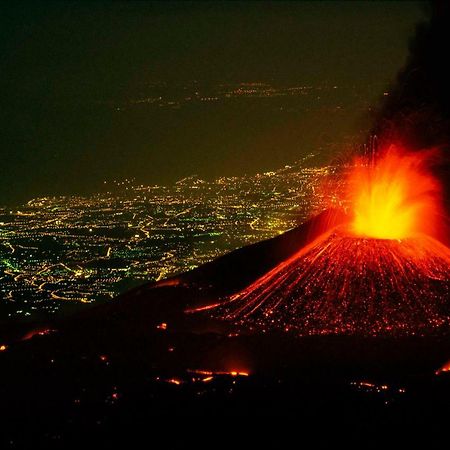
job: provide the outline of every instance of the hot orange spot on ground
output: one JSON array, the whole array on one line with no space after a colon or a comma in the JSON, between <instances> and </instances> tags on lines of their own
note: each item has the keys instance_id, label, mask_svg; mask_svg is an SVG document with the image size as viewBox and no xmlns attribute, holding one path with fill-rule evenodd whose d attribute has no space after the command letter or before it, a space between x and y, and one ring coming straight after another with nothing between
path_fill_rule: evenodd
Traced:
<instances>
[{"instance_id":1,"label":"hot orange spot on ground","mask_svg":"<svg viewBox=\"0 0 450 450\"><path fill-rule=\"evenodd\" d=\"M444 372L450 372L450 361L449 361L439 369L436 371L436 375L438 375Z\"/></svg>"},{"instance_id":2,"label":"hot orange spot on ground","mask_svg":"<svg viewBox=\"0 0 450 450\"><path fill-rule=\"evenodd\" d=\"M349 178L349 196L354 217L352 226L352 230L356 235L381 239L404 239L412 236L417 233L434 234L433 229L439 213L440 186L427 167L432 153L428 151L413 153L407 153L393 145L385 151L375 164L369 165L362 159L357 160Z\"/></svg>"},{"instance_id":3,"label":"hot orange spot on ground","mask_svg":"<svg viewBox=\"0 0 450 450\"><path fill-rule=\"evenodd\" d=\"M234 377L235 376L249 376L249 372L233 370L231 371L215 371L192 369L188 369L188 372L196 374L204 375L208 375L208 382L210 376L219 375L230 375ZM205 381L206 379L202 380Z\"/></svg>"},{"instance_id":4,"label":"hot orange spot on ground","mask_svg":"<svg viewBox=\"0 0 450 450\"><path fill-rule=\"evenodd\" d=\"M32 330L25 335L22 339L23 341L28 340L36 336L42 336L47 335L55 331L56 330L50 329L34 329L36 330Z\"/></svg>"}]
</instances>

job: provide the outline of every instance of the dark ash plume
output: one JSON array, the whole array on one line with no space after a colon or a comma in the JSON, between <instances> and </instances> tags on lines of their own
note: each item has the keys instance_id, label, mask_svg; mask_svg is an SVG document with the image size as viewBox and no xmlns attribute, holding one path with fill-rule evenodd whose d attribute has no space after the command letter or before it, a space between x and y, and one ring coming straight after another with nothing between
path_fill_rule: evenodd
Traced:
<instances>
[{"instance_id":1,"label":"dark ash plume","mask_svg":"<svg viewBox=\"0 0 450 450\"><path fill-rule=\"evenodd\" d=\"M450 205L450 173L449 169L450 131L450 3L445 1L435 1L426 5L429 11L429 17L427 21L417 25L415 34L410 43L410 54L406 64L397 76L397 80L391 88L389 94L384 100L377 114L373 134L379 136L382 141L395 140L403 142L409 149L416 150L433 147L441 149L442 157L436 167L436 172L444 186L444 200L448 209Z\"/></svg>"}]
</instances>

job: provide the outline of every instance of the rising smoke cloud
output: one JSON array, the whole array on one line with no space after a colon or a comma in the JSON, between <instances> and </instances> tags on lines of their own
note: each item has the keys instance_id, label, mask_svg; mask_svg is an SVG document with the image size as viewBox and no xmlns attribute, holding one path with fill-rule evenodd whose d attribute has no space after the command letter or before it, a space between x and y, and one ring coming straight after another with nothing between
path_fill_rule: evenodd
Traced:
<instances>
[{"instance_id":1,"label":"rising smoke cloud","mask_svg":"<svg viewBox=\"0 0 450 450\"><path fill-rule=\"evenodd\" d=\"M425 5L428 15L428 19L418 24L414 35L410 42L410 52L406 64L400 71L394 83L389 90L389 95L385 97L377 111L372 132L382 140L391 141L400 141L409 149L415 151L432 148L439 148L441 156L435 167L435 175L439 177L444 188L444 199L448 213L450 208L450 68L448 61L450 38L450 4L445 1L433 1Z\"/></svg>"}]
</instances>

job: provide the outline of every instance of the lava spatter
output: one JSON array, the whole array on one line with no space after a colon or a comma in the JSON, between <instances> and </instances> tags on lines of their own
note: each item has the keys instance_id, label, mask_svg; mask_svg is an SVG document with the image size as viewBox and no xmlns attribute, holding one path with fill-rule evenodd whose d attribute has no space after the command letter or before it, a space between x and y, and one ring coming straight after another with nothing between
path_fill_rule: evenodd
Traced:
<instances>
[{"instance_id":1,"label":"lava spatter","mask_svg":"<svg viewBox=\"0 0 450 450\"><path fill-rule=\"evenodd\" d=\"M264 330L277 329L297 332L303 335L326 334L397 335L425 334L447 327L450 323L450 311L448 299L450 287L450 250L442 244L430 237L421 235L403 241L361 238L350 235L338 229L322 237L210 312L213 316L232 321L239 326Z\"/></svg>"},{"instance_id":2,"label":"lava spatter","mask_svg":"<svg viewBox=\"0 0 450 450\"><path fill-rule=\"evenodd\" d=\"M427 162L430 152L411 155L391 147L373 164L366 164L360 160L356 160L348 181L349 192L347 202L350 206L352 219L349 224L332 229L241 291L207 311L213 317L228 320L241 328L265 331L273 329L296 332L301 335L326 334L391 335L410 335L434 333L450 329L450 249L432 236L437 227L436 221L442 215L439 201L440 185L427 170Z\"/></svg>"},{"instance_id":3,"label":"lava spatter","mask_svg":"<svg viewBox=\"0 0 450 450\"><path fill-rule=\"evenodd\" d=\"M356 235L382 239L404 239L419 232L432 235L437 234L444 216L441 204L441 186L438 180L431 174L430 167L436 157L436 151L430 150L414 153L405 152L400 146L392 145L385 150L374 164L369 164L363 159L356 159L347 181L348 190L347 195L353 217L352 230Z\"/></svg>"}]
</instances>

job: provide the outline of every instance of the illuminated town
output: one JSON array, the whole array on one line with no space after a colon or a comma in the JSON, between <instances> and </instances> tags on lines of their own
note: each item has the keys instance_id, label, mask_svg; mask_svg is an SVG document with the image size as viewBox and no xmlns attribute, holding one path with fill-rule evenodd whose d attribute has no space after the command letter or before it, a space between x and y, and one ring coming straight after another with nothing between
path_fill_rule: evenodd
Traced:
<instances>
[{"instance_id":1,"label":"illuminated town","mask_svg":"<svg viewBox=\"0 0 450 450\"><path fill-rule=\"evenodd\" d=\"M319 107L326 108L328 113L338 112L350 105L356 105L360 108L370 108L367 98L367 92L380 90L383 86L376 83L358 86L327 84L287 84L253 81L229 83L214 83L210 85L194 80L195 81L172 84L160 81L156 82L148 82L136 89L136 94L122 99L110 100L98 100L98 103L114 108L117 112L123 112L145 106L173 110L208 103L225 103L231 106L247 99L262 100L259 106L271 106L275 109L289 113L301 111L307 108L315 109ZM342 92L346 93L346 99L342 99ZM269 99L270 103L264 105L264 100ZM385 91L384 96L389 94Z\"/></svg>"},{"instance_id":2,"label":"illuminated town","mask_svg":"<svg viewBox=\"0 0 450 450\"><path fill-rule=\"evenodd\" d=\"M321 209L325 200L318 189L325 176L337 170L333 166L315 167L315 155L310 154L298 162L275 171L244 177L221 178L208 182L195 176L182 179L171 186L151 186L137 185L131 180L104 184L107 192L85 197L76 196L35 198L16 209L2 208L0 215L0 238L2 307L10 318L40 317L82 304L111 299L120 293L147 281L157 281L192 269L236 248L272 237L296 226L313 212Z\"/></svg>"}]
</instances>

